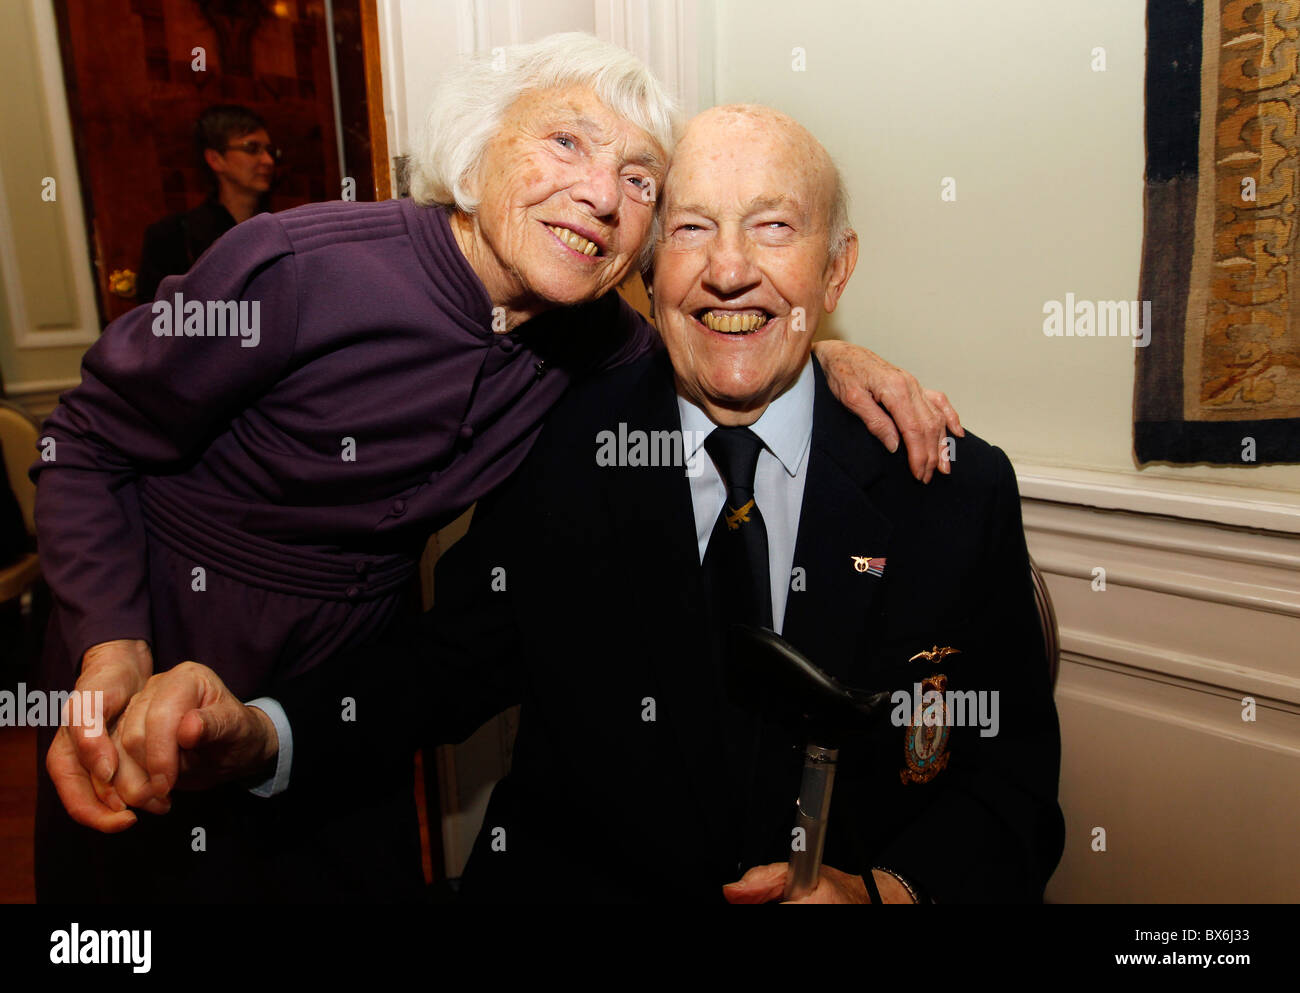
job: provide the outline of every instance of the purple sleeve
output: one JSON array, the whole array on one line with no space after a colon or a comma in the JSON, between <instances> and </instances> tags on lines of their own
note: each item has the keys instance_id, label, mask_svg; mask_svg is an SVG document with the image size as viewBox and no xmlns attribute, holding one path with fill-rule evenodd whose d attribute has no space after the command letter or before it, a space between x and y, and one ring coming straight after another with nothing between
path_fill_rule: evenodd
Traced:
<instances>
[{"instance_id":1,"label":"purple sleeve","mask_svg":"<svg viewBox=\"0 0 1300 993\"><path fill-rule=\"evenodd\" d=\"M619 294L614 294L618 305L615 334L620 343L597 368L596 372L604 372L632 362L661 347L661 340L655 328Z\"/></svg>"},{"instance_id":2,"label":"purple sleeve","mask_svg":"<svg viewBox=\"0 0 1300 993\"><path fill-rule=\"evenodd\" d=\"M44 576L66 616L63 632L71 658L80 659L88 647L107 640L137 638L151 641L145 537L135 483L138 476L180 465L195 456L246 407L278 380L293 353L298 319L296 262L279 222L266 214L238 225L215 243L186 275L165 278L154 303L141 305L111 323L83 358L81 385L64 395L42 429L41 458L30 471L37 483L36 520ZM216 327L217 308L207 308L208 301L242 302L245 328L257 327L257 334L235 332L235 337L184 336L185 302L203 303L202 323L189 322L191 332ZM169 336L162 335L165 310L174 310L179 293L183 306Z\"/></svg>"}]
</instances>

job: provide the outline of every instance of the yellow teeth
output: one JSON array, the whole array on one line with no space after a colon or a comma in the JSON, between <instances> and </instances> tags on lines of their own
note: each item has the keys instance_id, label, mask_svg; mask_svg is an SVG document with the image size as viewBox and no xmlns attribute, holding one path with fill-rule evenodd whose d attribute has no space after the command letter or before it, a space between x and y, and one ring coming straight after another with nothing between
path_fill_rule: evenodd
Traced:
<instances>
[{"instance_id":1,"label":"yellow teeth","mask_svg":"<svg viewBox=\"0 0 1300 993\"><path fill-rule=\"evenodd\" d=\"M767 315L751 313L741 314L722 312L706 311L701 318L702 323L712 330L727 333L751 332L756 330L766 323Z\"/></svg>"},{"instance_id":2,"label":"yellow teeth","mask_svg":"<svg viewBox=\"0 0 1300 993\"><path fill-rule=\"evenodd\" d=\"M597 253L598 245L566 228L548 225L548 229L567 245L587 256L591 256Z\"/></svg>"}]
</instances>

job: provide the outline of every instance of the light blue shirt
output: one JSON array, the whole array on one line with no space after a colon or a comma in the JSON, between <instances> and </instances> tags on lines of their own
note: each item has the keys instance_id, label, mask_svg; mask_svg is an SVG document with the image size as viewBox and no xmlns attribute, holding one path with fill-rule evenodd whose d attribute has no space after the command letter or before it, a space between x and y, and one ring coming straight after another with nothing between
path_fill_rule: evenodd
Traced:
<instances>
[{"instance_id":1,"label":"light blue shirt","mask_svg":"<svg viewBox=\"0 0 1300 993\"><path fill-rule=\"evenodd\" d=\"M271 778L250 789L255 796L268 797L281 793L288 788L292 761L292 734L286 714L280 704L274 699L264 697L248 701L247 706L259 708L268 715L276 729L278 740L278 749L275 773Z\"/></svg>"},{"instance_id":2,"label":"light blue shirt","mask_svg":"<svg viewBox=\"0 0 1300 993\"><path fill-rule=\"evenodd\" d=\"M772 612L776 633L782 633L786 603L791 586L794 554L811 441L815 387L812 360L808 359L796 384L771 402L760 418L749 427L764 443L755 471L754 498L767 530ZM678 404L689 461L698 457L700 472L689 477L701 563L711 535L726 498L726 487L708 452L700 452L704 440L716 426L697 405L679 396Z\"/></svg>"}]
</instances>

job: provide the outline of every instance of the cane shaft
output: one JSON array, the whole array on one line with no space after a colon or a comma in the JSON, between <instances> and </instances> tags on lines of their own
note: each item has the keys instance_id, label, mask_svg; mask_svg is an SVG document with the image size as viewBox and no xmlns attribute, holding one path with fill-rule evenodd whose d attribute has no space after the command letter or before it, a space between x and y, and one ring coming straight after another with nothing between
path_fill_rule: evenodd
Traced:
<instances>
[{"instance_id":1,"label":"cane shaft","mask_svg":"<svg viewBox=\"0 0 1300 993\"><path fill-rule=\"evenodd\" d=\"M796 900L808 895L816 888L819 878L838 750L809 743L805 749L805 761L796 812L795 829L792 834L792 849L784 896L784 900Z\"/></svg>"}]
</instances>

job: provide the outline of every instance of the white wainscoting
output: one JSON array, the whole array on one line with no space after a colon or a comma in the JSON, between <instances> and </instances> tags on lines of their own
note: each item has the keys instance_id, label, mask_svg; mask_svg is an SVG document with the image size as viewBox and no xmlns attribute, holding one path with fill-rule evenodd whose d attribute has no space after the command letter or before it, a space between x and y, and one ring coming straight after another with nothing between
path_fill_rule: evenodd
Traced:
<instances>
[{"instance_id":1,"label":"white wainscoting","mask_svg":"<svg viewBox=\"0 0 1300 993\"><path fill-rule=\"evenodd\" d=\"M1028 545L1052 592L1061 629L1062 665L1056 695L1064 740L1060 797L1066 820L1066 850L1046 895L1051 902L1292 902L1300 900L1300 594L1300 539L1287 534L1029 499L1022 504ZM1255 700L1255 721L1243 721L1244 697ZM1094 851L1095 828L1105 830L1105 851Z\"/></svg>"}]
</instances>

